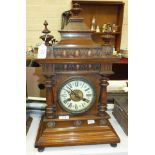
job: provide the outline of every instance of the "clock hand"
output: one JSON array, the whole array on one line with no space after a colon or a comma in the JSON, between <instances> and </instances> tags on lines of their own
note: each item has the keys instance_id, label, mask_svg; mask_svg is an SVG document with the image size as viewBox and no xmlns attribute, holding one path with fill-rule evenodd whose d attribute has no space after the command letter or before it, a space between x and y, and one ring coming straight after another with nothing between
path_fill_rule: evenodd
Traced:
<instances>
[{"instance_id":1,"label":"clock hand","mask_svg":"<svg viewBox=\"0 0 155 155\"><path fill-rule=\"evenodd\" d=\"M67 88L71 90L71 92L65 89L63 90L66 90L69 95L74 94L75 96L76 97L81 100L81 97L73 91L73 90L68 87ZM67 102L68 102L68 98L67 100L64 101ZM71 100L70 98L69 102Z\"/></svg>"},{"instance_id":2,"label":"clock hand","mask_svg":"<svg viewBox=\"0 0 155 155\"><path fill-rule=\"evenodd\" d=\"M81 97L79 96L80 95L74 92L75 96L79 99L81 100Z\"/></svg>"},{"instance_id":3,"label":"clock hand","mask_svg":"<svg viewBox=\"0 0 155 155\"><path fill-rule=\"evenodd\" d=\"M69 98L65 100L63 101L65 102L71 101L71 98Z\"/></svg>"},{"instance_id":4,"label":"clock hand","mask_svg":"<svg viewBox=\"0 0 155 155\"><path fill-rule=\"evenodd\" d=\"M71 90L71 94L68 90L65 89L63 89L67 91L69 95L73 94L80 99L82 98L71 89L68 87L67 88Z\"/></svg>"},{"instance_id":5,"label":"clock hand","mask_svg":"<svg viewBox=\"0 0 155 155\"><path fill-rule=\"evenodd\" d=\"M69 95L71 94L68 90L64 89L65 90L66 90Z\"/></svg>"},{"instance_id":6,"label":"clock hand","mask_svg":"<svg viewBox=\"0 0 155 155\"><path fill-rule=\"evenodd\" d=\"M69 100L70 101L72 100L69 98L65 100L62 102L66 104Z\"/></svg>"},{"instance_id":7,"label":"clock hand","mask_svg":"<svg viewBox=\"0 0 155 155\"><path fill-rule=\"evenodd\" d=\"M71 90L72 93L75 93L72 89L66 86L67 88Z\"/></svg>"},{"instance_id":8,"label":"clock hand","mask_svg":"<svg viewBox=\"0 0 155 155\"><path fill-rule=\"evenodd\" d=\"M71 88L67 87L67 88L71 90L72 94L74 94L76 97L77 95Z\"/></svg>"},{"instance_id":9,"label":"clock hand","mask_svg":"<svg viewBox=\"0 0 155 155\"><path fill-rule=\"evenodd\" d=\"M88 99L84 98L82 100L88 103L90 101Z\"/></svg>"},{"instance_id":10,"label":"clock hand","mask_svg":"<svg viewBox=\"0 0 155 155\"><path fill-rule=\"evenodd\" d=\"M73 94L80 99L82 98L70 88L68 87L66 88L70 89L72 94Z\"/></svg>"}]
</instances>

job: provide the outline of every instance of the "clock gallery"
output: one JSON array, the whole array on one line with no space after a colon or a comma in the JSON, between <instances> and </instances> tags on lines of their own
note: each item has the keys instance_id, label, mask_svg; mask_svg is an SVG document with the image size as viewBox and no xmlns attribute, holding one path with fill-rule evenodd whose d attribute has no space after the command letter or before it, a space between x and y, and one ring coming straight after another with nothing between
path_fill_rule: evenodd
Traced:
<instances>
[{"instance_id":1,"label":"clock gallery","mask_svg":"<svg viewBox=\"0 0 155 155\"><path fill-rule=\"evenodd\" d=\"M91 36L94 31L91 31L84 23L84 19L78 15L81 10L80 6L76 2L71 10L72 14L67 25L63 29L59 31L61 35L61 39L58 43L53 45L48 42L54 37L48 34L50 32L47 28L47 22L44 22L45 28L42 32L46 34L41 36L47 47L47 54L45 59L35 59L35 61L42 65L42 73L46 79L45 83L46 89L46 105L45 113L41 119L35 144L35 146L39 151L43 151L45 147L68 146L90 144L110 144L116 147L120 140L117 134L108 120L111 116L106 112L107 108L107 89L109 76L113 74L112 68L112 64L118 61L119 59L112 55L113 48L111 44L109 35L102 36L104 43L103 45L99 45L93 42Z\"/></svg>"}]
</instances>

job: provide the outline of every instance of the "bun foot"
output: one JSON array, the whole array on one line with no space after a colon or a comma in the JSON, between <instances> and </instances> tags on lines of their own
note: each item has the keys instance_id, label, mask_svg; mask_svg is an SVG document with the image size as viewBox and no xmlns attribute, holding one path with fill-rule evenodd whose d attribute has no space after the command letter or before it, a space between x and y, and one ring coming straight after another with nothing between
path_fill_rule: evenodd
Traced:
<instances>
[{"instance_id":1,"label":"bun foot","mask_svg":"<svg viewBox=\"0 0 155 155\"><path fill-rule=\"evenodd\" d=\"M117 144L109 144L113 147L117 147Z\"/></svg>"},{"instance_id":2,"label":"bun foot","mask_svg":"<svg viewBox=\"0 0 155 155\"><path fill-rule=\"evenodd\" d=\"M44 148L38 148L38 152L43 152L44 150Z\"/></svg>"}]
</instances>

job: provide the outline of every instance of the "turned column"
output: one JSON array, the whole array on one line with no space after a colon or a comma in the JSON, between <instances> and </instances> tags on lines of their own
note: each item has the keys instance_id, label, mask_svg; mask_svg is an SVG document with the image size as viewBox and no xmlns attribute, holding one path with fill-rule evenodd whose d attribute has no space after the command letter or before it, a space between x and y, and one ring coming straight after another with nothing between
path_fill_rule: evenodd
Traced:
<instances>
[{"instance_id":1,"label":"turned column","mask_svg":"<svg viewBox=\"0 0 155 155\"><path fill-rule=\"evenodd\" d=\"M100 82L100 95L98 109L98 115L102 117L108 116L107 115L106 111L107 109L107 86L109 85L108 80L109 78L106 76L108 75L100 74L101 77Z\"/></svg>"},{"instance_id":2,"label":"turned column","mask_svg":"<svg viewBox=\"0 0 155 155\"><path fill-rule=\"evenodd\" d=\"M55 108L54 99L53 88L54 82L53 77L56 75L45 75L46 80L45 84L46 88L46 103L47 105L45 111L45 116L48 118L53 118L55 117L55 113L56 109Z\"/></svg>"},{"instance_id":3,"label":"turned column","mask_svg":"<svg viewBox=\"0 0 155 155\"><path fill-rule=\"evenodd\" d=\"M55 109L54 99L53 88L55 82L54 77L55 77L54 68L53 64L48 64L44 63L46 64L42 64L42 72L45 78L46 95L46 103L47 105L45 109L45 114L46 118L54 118L55 116L56 107Z\"/></svg>"}]
</instances>

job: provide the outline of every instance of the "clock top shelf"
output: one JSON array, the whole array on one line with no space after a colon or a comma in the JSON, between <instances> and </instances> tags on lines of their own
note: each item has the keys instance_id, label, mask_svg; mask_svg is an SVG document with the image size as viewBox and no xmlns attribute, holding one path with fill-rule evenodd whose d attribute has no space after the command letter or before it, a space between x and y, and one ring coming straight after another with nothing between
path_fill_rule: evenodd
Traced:
<instances>
[{"instance_id":1,"label":"clock top shelf","mask_svg":"<svg viewBox=\"0 0 155 155\"><path fill-rule=\"evenodd\" d=\"M110 35L111 33L114 37L113 42L114 49L119 52L120 50L121 41L122 31L123 20L124 8L125 3L121 1L114 1L90 0L72 0L72 3L79 3L82 9L81 16L84 17L86 25L90 28L91 28L93 19L94 17L96 24L96 28L97 32L93 33L92 38L95 43L102 44L102 40L100 36L104 34L103 29L104 24L108 24L113 25L113 24L116 26L117 32L111 32ZM98 29L97 31L97 27L98 25Z\"/></svg>"},{"instance_id":2,"label":"clock top shelf","mask_svg":"<svg viewBox=\"0 0 155 155\"><path fill-rule=\"evenodd\" d=\"M105 4L109 5L122 4L126 4L124 2L120 1L110 1L96 0L72 0L72 2L76 3L74 2L82 4L89 4L87 3L92 4Z\"/></svg>"}]
</instances>

